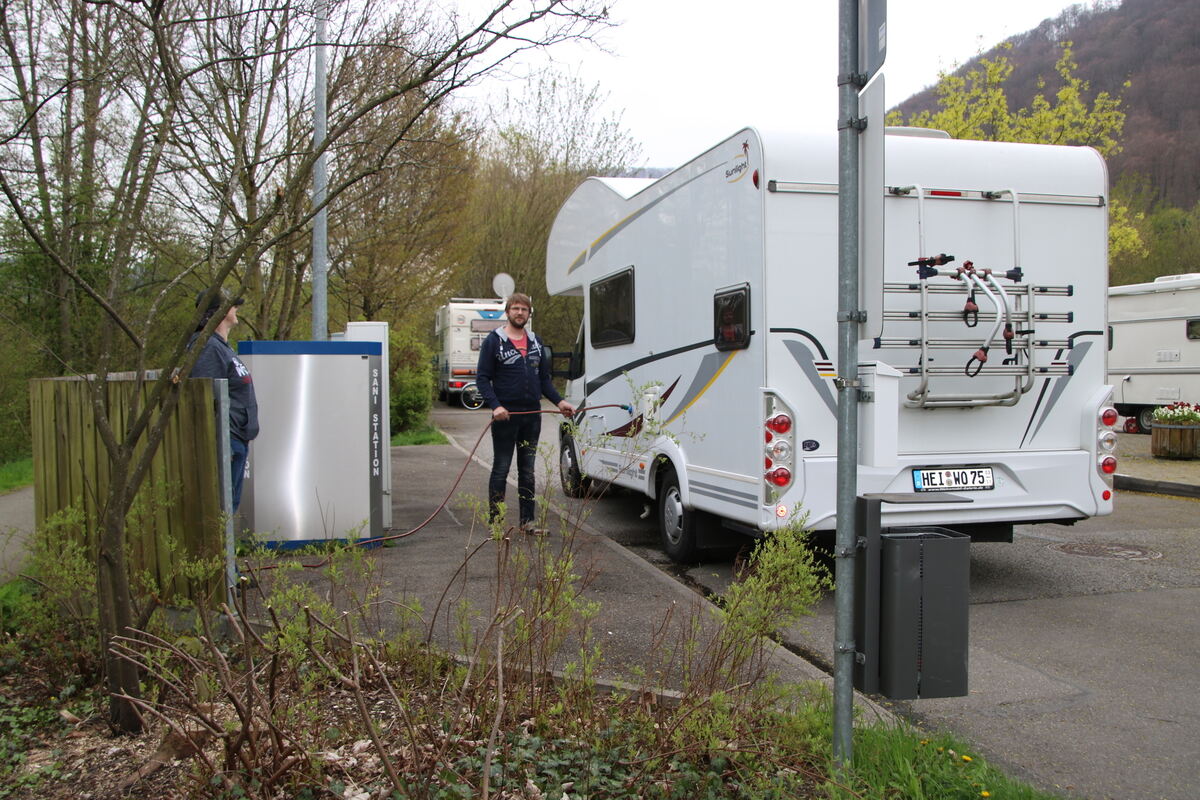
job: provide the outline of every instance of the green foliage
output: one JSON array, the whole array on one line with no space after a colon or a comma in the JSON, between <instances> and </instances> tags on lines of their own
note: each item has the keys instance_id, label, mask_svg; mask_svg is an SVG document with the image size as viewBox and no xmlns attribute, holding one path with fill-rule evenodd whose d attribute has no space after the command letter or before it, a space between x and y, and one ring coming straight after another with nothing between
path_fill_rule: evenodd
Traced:
<instances>
[{"instance_id":1,"label":"green foliage","mask_svg":"<svg viewBox=\"0 0 1200 800\"><path fill-rule=\"evenodd\" d=\"M402 446L436 444L447 444L449 440L436 428L432 424L426 423L411 430L395 433L392 437L391 446Z\"/></svg>"},{"instance_id":2,"label":"green foliage","mask_svg":"<svg viewBox=\"0 0 1200 800\"><path fill-rule=\"evenodd\" d=\"M825 786L831 800L902 797L906 800L936 800L996 798L1006 800L1054 800L1057 795L1040 791L1009 778L978 756L975 750L956 737L946 734L925 738L917 731L904 727L873 726L857 728L853 768Z\"/></svg>"},{"instance_id":3,"label":"green foliage","mask_svg":"<svg viewBox=\"0 0 1200 800\"><path fill-rule=\"evenodd\" d=\"M435 380L432 363L433 354L423 335L411 328L392 328L389 337L389 342L391 377L390 418L393 433L412 430L427 424L428 415L432 405Z\"/></svg>"},{"instance_id":4,"label":"green foliage","mask_svg":"<svg viewBox=\"0 0 1200 800\"><path fill-rule=\"evenodd\" d=\"M42 730L53 724L58 715L52 706L24 702L24 698L10 697L0 692L0 798L31 796L26 794L55 771L54 764L45 765L32 772L24 768L29 751L38 745Z\"/></svg>"},{"instance_id":5,"label":"green foliage","mask_svg":"<svg viewBox=\"0 0 1200 800\"><path fill-rule=\"evenodd\" d=\"M14 489L32 485L34 479L32 458L28 457L0 464L0 495Z\"/></svg>"},{"instance_id":6,"label":"green foliage","mask_svg":"<svg viewBox=\"0 0 1200 800\"><path fill-rule=\"evenodd\" d=\"M1072 55L1072 42L1066 41L1055 67L1060 85L1052 99L1045 94L1046 81L1039 78L1037 93L1028 108L1011 109L1005 85L1013 71L1013 65L1005 54L981 59L963 75L941 72L935 90L940 110L919 112L905 120L898 110L888 114L887 124L941 129L958 139L1092 146L1107 157L1118 154L1126 117L1121 99L1101 90L1088 102L1090 84L1075 73L1078 67ZM1111 256L1141 252L1141 239L1128 211L1115 199L1110 214L1109 247ZM1011 50L1011 44L1005 43L1000 49Z\"/></svg>"},{"instance_id":7,"label":"green foliage","mask_svg":"<svg viewBox=\"0 0 1200 800\"><path fill-rule=\"evenodd\" d=\"M42 671L49 691L58 693L81 682L86 685L102 673L98 635L95 569L92 555L84 544L85 532L83 514L73 507L57 513L43 524L31 539L27 573L36 580L36 602L23 617L20 629L20 642L27 663Z\"/></svg>"},{"instance_id":8,"label":"green foliage","mask_svg":"<svg viewBox=\"0 0 1200 800\"><path fill-rule=\"evenodd\" d=\"M1189 210L1155 203L1147 191L1137 186L1137 181L1123 181L1117 189L1131 195L1130 203L1140 208L1134 221L1146 246L1139 251L1123 252L1114 257L1111 269L1110 286L1149 282L1160 276L1200 272L1200 201Z\"/></svg>"},{"instance_id":9,"label":"green foliage","mask_svg":"<svg viewBox=\"0 0 1200 800\"><path fill-rule=\"evenodd\" d=\"M34 610L35 600L33 586L29 581L22 579L16 579L0 585L0 635L11 635L17 632L23 625L28 616Z\"/></svg>"}]
</instances>

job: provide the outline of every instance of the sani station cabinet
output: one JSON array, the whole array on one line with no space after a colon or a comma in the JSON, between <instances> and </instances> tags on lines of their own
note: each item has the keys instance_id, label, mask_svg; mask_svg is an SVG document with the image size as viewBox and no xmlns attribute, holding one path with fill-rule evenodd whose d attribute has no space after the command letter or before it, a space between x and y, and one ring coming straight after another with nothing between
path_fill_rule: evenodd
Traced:
<instances>
[{"instance_id":1,"label":"sani station cabinet","mask_svg":"<svg viewBox=\"0 0 1200 800\"><path fill-rule=\"evenodd\" d=\"M390 471L390 429L387 375L387 323L351 323L345 333L336 335L329 341L246 341L239 343L238 353L253 377L262 431L250 446L240 514L242 532L271 547L289 548L316 542L381 537L391 524Z\"/></svg>"}]
</instances>

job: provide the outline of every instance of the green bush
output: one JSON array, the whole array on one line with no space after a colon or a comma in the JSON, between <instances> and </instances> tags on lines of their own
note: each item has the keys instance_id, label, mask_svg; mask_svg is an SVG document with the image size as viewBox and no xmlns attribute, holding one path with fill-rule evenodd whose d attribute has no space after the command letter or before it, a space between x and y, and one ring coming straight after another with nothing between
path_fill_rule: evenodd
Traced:
<instances>
[{"instance_id":1,"label":"green bush","mask_svg":"<svg viewBox=\"0 0 1200 800\"><path fill-rule=\"evenodd\" d=\"M414 429L426 423L433 399L434 379L432 364L432 351L421 335L415 329L392 329L390 336L390 420L393 433Z\"/></svg>"}]
</instances>

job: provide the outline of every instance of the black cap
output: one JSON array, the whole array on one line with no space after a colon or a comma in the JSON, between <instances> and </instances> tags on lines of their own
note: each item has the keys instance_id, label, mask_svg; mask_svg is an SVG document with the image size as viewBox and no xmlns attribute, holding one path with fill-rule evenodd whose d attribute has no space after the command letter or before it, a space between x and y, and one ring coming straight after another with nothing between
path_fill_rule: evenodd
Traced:
<instances>
[{"instance_id":1,"label":"black cap","mask_svg":"<svg viewBox=\"0 0 1200 800\"><path fill-rule=\"evenodd\" d=\"M231 294L223 288L213 295L206 308L206 311L216 311L224 304L230 301ZM212 287L202 290L197 295L195 301L195 306L199 308L207 294L212 291ZM240 296L232 299L229 304L233 306L240 306L244 304L244 298Z\"/></svg>"}]
</instances>

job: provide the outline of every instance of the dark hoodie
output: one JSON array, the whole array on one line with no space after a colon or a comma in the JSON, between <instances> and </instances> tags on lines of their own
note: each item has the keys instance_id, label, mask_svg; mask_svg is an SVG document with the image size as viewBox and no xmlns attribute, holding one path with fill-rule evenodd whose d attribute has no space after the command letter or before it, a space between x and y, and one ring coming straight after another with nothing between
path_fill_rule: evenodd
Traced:
<instances>
[{"instance_id":1,"label":"dark hoodie","mask_svg":"<svg viewBox=\"0 0 1200 800\"><path fill-rule=\"evenodd\" d=\"M527 328L527 353L524 357L510 340L505 328L501 327L488 334L481 347L477 368L477 385L486 404L493 409L502 406L511 411L532 411L538 409L543 395L556 405L563 399L552 384L548 354L539 339Z\"/></svg>"}]
</instances>

